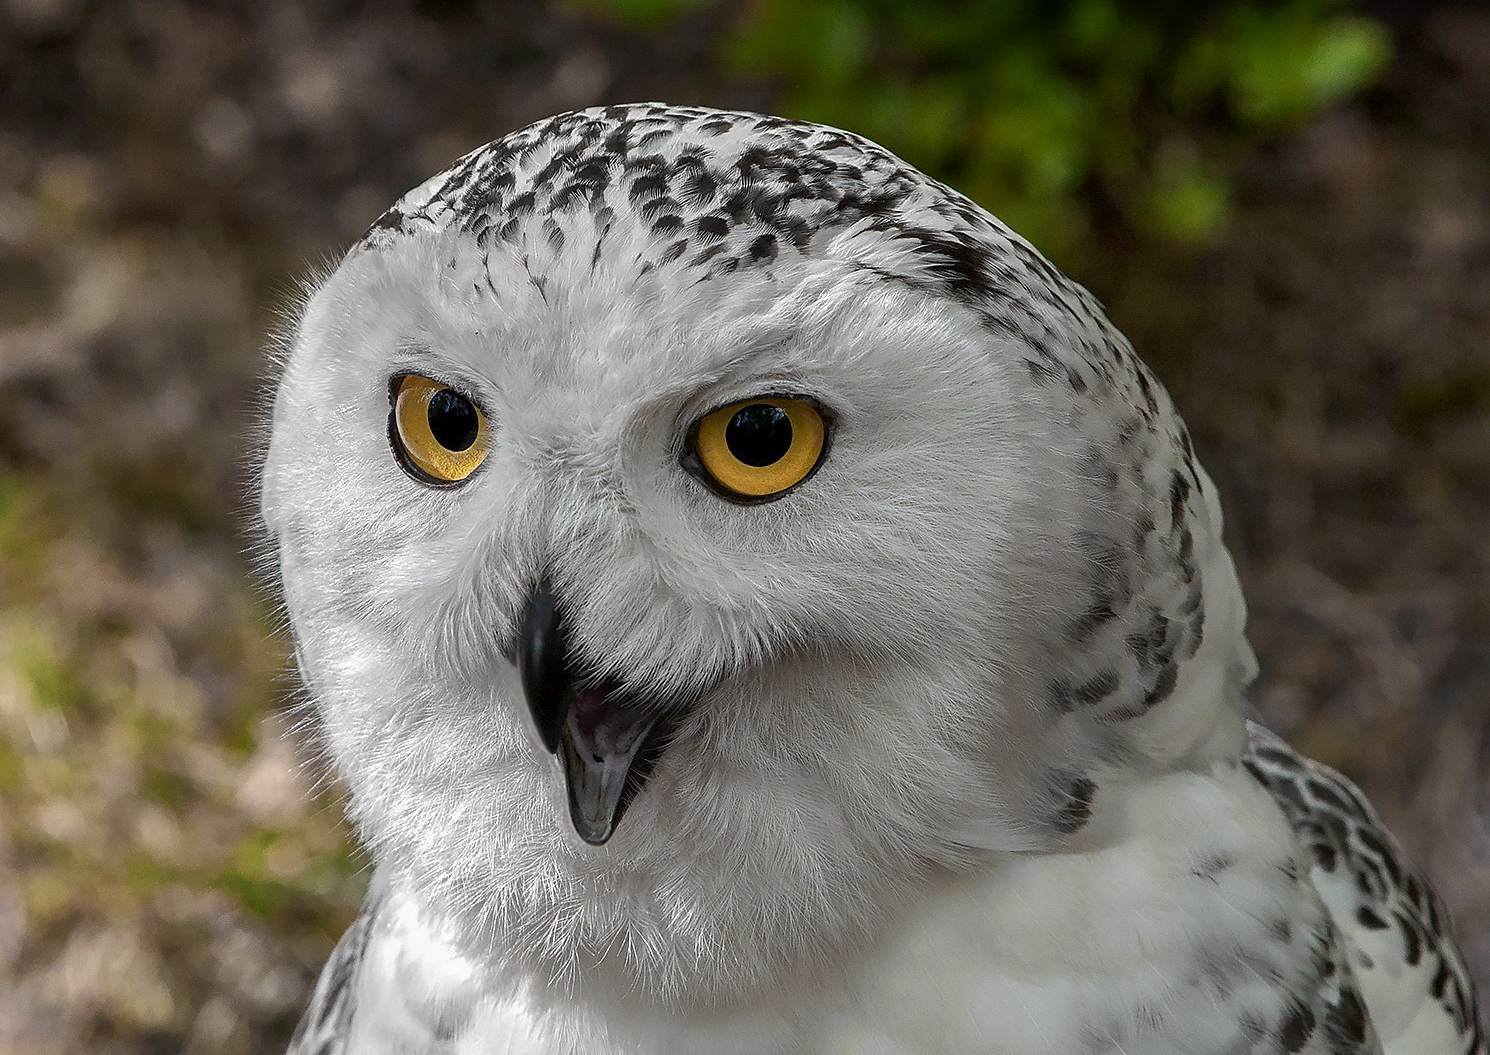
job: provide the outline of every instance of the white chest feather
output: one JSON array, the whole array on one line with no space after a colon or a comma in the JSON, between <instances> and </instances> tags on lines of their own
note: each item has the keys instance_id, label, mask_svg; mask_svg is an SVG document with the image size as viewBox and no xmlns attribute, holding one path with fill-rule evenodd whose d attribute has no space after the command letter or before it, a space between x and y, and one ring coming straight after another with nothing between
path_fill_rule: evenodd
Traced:
<instances>
[{"instance_id":1,"label":"white chest feather","mask_svg":"<svg viewBox=\"0 0 1490 1055\"><path fill-rule=\"evenodd\" d=\"M1091 849L1059 855L1004 858L983 874L948 879L897 914L895 926L835 968L786 977L778 988L738 1007L661 1010L623 1001L591 1001L582 982L572 993L542 995L533 984L503 992L478 983L481 972L428 935L411 906L390 914L368 951L357 996L352 1051L394 1050L463 1053L638 1053L779 1052L1051 1055L1103 1051L1199 1053L1250 1050L1259 1033L1278 1029L1309 965L1296 936L1324 925L1324 911L1311 887L1289 879L1295 843L1271 800L1246 774L1233 768L1215 776L1173 775L1133 790L1099 811Z\"/></svg>"}]
</instances>

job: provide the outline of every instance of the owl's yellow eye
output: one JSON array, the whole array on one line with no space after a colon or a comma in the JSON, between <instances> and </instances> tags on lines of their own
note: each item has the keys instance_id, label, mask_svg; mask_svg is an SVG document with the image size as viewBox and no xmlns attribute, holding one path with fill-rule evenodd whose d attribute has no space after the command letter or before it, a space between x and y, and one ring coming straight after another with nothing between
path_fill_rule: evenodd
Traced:
<instances>
[{"instance_id":1,"label":"owl's yellow eye","mask_svg":"<svg viewBox=\"0 0 1490 1055\"><path fill-rule=\"evenodd\" d=\"M390 420L390 439L401 464L410 474L423 482L438 485L458 483L470 476L486 457L489 445L485 416L468 398L446 385L420 375L407 375L395 380L392 389L392 408Z\"/></svg>"},{"instance_id":2,"label":"owl's yellow eye","mask_svg":"<svg viewBox=\"0 0 1490 1055\"><path fill-rule=\"evenodd\" d=\"M724 495L738 501L757 502L777 497L806 479L819 466L825 450L827 431L822 412L808 400L777 396L764 396L732 404L709 413L697 422L691 440L689 466Z\"/></svg>"}]
</instances>

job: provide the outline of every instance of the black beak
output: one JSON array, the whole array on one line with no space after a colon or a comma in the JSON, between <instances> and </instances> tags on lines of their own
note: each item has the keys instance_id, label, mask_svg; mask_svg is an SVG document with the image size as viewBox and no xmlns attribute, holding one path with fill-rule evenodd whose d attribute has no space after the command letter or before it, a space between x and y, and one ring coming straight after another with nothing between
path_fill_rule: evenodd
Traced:
<instances>
[{"instance_id":1,"label":"black beak","mask_svg":"<svg viewBox=\"0 0 1490 1055\"><path fill-rule=\"evenodd\" d=\"M525 695L544 747L558 755L564 770L572 823L580 837L592 845L604 844L655 764L665 737L665 709L621 691L617 684L577 677L568 651L562 609L547 576L541 580L526 607L516 656Z\"/></svg>"},{"instance_id":2,"label":"black beak","mask_svg":"<svg viewBox=\"0 0 1490 1055\"><path fill-rule=\"evenodd\" d=\"M567 664L567 650L555 597L548 578L544 577L531 597L525 612L518 645L517 662L524 692L542 742L550 754L557 750L560 731L567 713L570 679Z\"/></svg>"}]
</instances>

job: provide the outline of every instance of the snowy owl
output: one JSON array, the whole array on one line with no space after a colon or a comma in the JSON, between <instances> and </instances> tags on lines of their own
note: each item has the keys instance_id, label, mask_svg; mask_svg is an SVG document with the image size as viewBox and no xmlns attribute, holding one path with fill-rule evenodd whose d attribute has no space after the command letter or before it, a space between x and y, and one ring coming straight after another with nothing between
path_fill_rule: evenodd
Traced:
<instances>
[{"instance_id":1,"label":"snowy owl","mask_svg":"<svg viewBox=\"0 0 1490 1055\"><path fill-rule=\"evenodd\" d=\"M312 294L287 345L263 476L262 513L276 553L299 666L375 872L365 908L323 971L292 1052L841 1055L1486 1053L1471 986L1439 902L1350 783L1246 722L1246 687L1256 671L1216 495L1164 390L1089 296L989 213L870 142L836 129L758 115L646 103L565 113L476 150L396 203Z\"/></svg>"}]
</instances>

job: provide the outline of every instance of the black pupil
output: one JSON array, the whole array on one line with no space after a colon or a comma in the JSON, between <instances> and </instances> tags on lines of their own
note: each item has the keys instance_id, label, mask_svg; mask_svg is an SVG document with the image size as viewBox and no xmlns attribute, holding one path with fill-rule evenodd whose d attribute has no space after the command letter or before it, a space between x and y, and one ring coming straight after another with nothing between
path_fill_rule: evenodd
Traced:
<instances>
[{"instance_id":1,"label":"black pupil","mask_svg":"<svg viewBox=\"0 0 1490 1055\"><path fill-rule=\"evenodd\" d=\"M793 433L789 415L781 408L769 404L755 403L742 408L732 416L725 429L725 442L732 455L747 466L764 467L779 461L791 447Z\"/></svg>"},{"instance_id":2,"label":"black pupil","mask_svg":"<svg viewBox=\"0 0 1490 1055\"><path fill-rule=\"evenodd\" d=\"M478 435L479 425L478 413L470 401L453 390L445 389L432 396L428 405L428 423L434 439L444 448L453 452L465 451L473 445Z\"/></svg>"}]
</instances>

